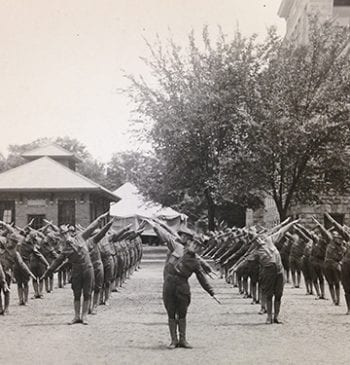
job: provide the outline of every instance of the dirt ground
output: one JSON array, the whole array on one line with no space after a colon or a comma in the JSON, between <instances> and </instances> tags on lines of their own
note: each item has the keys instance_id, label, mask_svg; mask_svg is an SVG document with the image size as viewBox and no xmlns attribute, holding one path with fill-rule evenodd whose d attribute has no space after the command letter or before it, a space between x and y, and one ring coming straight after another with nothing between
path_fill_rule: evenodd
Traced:
<instances>
[{"instance_id":1,"label":"dirt ground","mask_svg":"<svg viewBox=\"0 0 350 365\"><path fill-rule=\"evenodd\" d=\"M152 262L146 261L142 264L142 270L136 272L121 291L113 294L110 307L100 306L98 315L89 317L89 326L78 325L68 326L67 322L73 318L72 295L70 287L55 290L53 294L46 294L44 299L30 300L29 305L23 308L17 305L16 285L12 285L12 302L10 316L0 317L1 338L0 364L147 364L151 365L162 364L343 364L350 364L350 316L345 316L344 297L340 307L334 307L329 301L316 301L314 297L305 295L304 289L292 289L290 285L286 284L281 314L284 325L264 325L265 317L258 315L259 306L250 304L251 299L244 299L232 288L221 279L211 280L223 305L219 305L202 290L195 278L191 278L192 300L188 316L188 340L195 347L191 350L185 349L167 350L169 339L166 314L161 301L163 258Z\"/></svg>"}]
</instances>

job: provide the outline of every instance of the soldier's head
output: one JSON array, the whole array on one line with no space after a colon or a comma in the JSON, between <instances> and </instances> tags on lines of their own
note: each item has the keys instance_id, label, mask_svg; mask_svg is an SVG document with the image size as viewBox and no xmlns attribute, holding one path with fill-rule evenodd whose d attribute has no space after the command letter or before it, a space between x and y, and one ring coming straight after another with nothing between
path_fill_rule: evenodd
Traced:
<instances>
[{"instance_id":1,"label":"soldier's head","mask_svg":"<svg viewBox=\"0 0 350 365\"><path fill-rule=\"evenodd\" d=\"M187 227L183 227L178 230L178 235L180 236L181 240L185 245L191 240L192 240L195 234L195 232L191 230Z\"/></svg>"},{"instance_id":2,"label":"soldier's head","mask_svg":"<svg viewBox=\"0 0 350 365\"><path fill-rule=\"evenodd\" d=\"M60 228L60 233L62 238L67 239L69 238L71 234L67 226L65 225L61 225Z\"/></svg>"},{"instance_id":3,"label":"soldier's head","mask_svg":"<svg viewBox=\"0 0 350 365\"><path fill-rule=\"evenodd\" d=\"M17 244L21 241L21 237L15 233L11 233L6 237L7 239L7 243L6 245L8 249L12 249L16 248Z\"/></svg>"},{"instance_id":4,"label":"soldier's head","mask_svg":"<svg viewBox=\"0 0 350 365\"><path fill-rule=\"evenodd\" d=\"M74 236L76 234L76 230L75 226L71 225L69 225L68 229L70 233L70 234Z\"/></svg>"},{"instance_id":5,"label":"soldier's head","mask_svg":"<svg viewBox=\"0 0 350 365\"><path fill-rule=\"evenodd\" d=\"M341 245L343 241L343 239L339 232L335 229L331 231L332 236L333 240L334 243L338 245Z\"/></svg>"},{"instance_id":6,"label":"soldier's head","mask_svg":"<svg viewBox=\"0 0 350 365\"><path fill-rule=\"evenodd\" d=\"M199 254L203 250L204 246L204 244L200 236L197 235L195 236L187 242L186 247L186 249L188 252L197 253Z\"/></svg>"}]
</instances>

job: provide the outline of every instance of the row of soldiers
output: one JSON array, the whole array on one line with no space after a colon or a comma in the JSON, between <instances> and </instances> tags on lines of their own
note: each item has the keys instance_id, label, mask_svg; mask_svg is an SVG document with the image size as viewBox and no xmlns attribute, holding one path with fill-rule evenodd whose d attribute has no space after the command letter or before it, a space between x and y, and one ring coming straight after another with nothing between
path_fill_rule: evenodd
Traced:
<instances>
[{"instance_id":1,"label":"row of soldiers","mask_svg":"<svg viewBox=\"0 0 350 365\"><path fill-rule=\"evenodd\" d=\"M115 219L111 219L104 225L109 213L105 213L92 222L87 228L62 225L58 227L48 220L42 229L36 230L31 227L32 222L25 227L21 228L0 221L0 314L8 314L10 301L10 286L13 280L17 283L19 301L19 305L26 305L28 301L29 285L30 278L32 278L34 293L34 298L43 298L44 283L47 292L52 292L54 273L58 273L58 287L62 287L66 284L67 280L71 282L74 298L75 317L71 323L80 323L87 324L87 313L96 314L98 304L109 304L110 293L118 290L134 271L139 268L142 255L142 243L140 235L144 228L143 224L136 230L132 229L130 225L117 231L111 229ZM81 299L83 295L83 301L81 309Z\"/></svg>"},{"instance_id":2,"label":"row of soldiers","mask_svg":"<svg viewBox=\"0 0 350 365\"><path fill-rule=\"evenodd\" d=\"M325 281L327 281L333 305L340 305L340 282L343 286L347 308L347 314L350 314L350 228L335 221L327 212L326 215L332 227L328 229L313 217L314 227L310 229L301 224L299 220L292 221L288 219L270 230L259 227L226 229L222 232L210 233L206 248L203 253L204 257L211 258L215 260L227 282L233 283L245 297L252 296L254 303L261 303L260 313L268 313L267 323L271 322L270 296L275 296L275 323L279 322L278 317L284 282L289 279L289 273L291 272L293 287L300 288L301 273L304 277L307 294L311 294L315 291L318 299L325 299ZM283 282L277 285L275 275L268 279L262 277L268 267L273 266L281 272ZM265 293L269 298L268 302Z\"/></svg>"}]
</instances>

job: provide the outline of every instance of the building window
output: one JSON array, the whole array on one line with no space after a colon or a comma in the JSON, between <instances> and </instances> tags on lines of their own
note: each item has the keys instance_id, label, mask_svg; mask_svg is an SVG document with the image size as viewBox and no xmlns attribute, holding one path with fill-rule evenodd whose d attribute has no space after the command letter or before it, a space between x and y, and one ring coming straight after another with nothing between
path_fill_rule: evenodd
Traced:
<instances>
[{"instance_id":1,"label":"building window","mask_svg":"<svg viewBox=\"0 0 350 365\"><path fill-rule=\"evenodd\" d=\"M6 223L15 223L15 201L9 201L0 201L0 220L4 221Z\"/></svg>"},{"instance_id":2,"label":"building window","mask_svg":"<svg viewBox=\"0 0 350 365\"><path fill-rule=\"evenodd\" d=\"M29 216L28 214L27 220L28 224L31 223L31 227L37 230L44 226L44 219L47 217L43 214L30 214Z\"/></svg>"},{"instance_id":3,"label":"building window","mask_svg":"<svg viewBox=\"0 0 350 365\"><path fill-rule=\"evenodd\" d=\"M67 224L75 226L75 200L59 200L58 203L58 225L65 225Z\"/></svg>"},{"instance_id":4,"label":"building window","mask_svg":"<svg viewBox=\"0 0 350 365\"><path fill-rule=\"evenodd\" d=\"M337 222L342 225L344 224L344 219L345 215L341 213L330 213L330 216ZM328 229L332 227L332 225L328 218L324 214L324 225L326 229Z\"/></svg>"},{"instance_id":5,"label":"building window","mask_svg":"<svg viewBox=\"0 0 350 365\"><path fill-rule=\"evenodd\" d=\"M350 6L350 0L334 0L334 6Z\"/></svg>"}]
</instances>

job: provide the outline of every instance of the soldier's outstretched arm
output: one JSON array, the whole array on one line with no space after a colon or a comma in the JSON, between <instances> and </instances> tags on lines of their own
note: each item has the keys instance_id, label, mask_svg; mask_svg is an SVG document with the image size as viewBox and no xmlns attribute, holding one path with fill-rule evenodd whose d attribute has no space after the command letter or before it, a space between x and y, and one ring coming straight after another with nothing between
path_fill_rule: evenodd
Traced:
<instances>
[{"instance_id":1,"label":"soldier's outstretched arm","mask_svg":"<svg viewBox=\"0 0 350 365\"><path fill-rule=\"evenodd\" d=\"M2 225L7 231L11 233L15 233L15 232L14 228L10 225L0 220L0 225Z\"/></svg>"},{"instance_id":2,"label":"soldier's outstretched arm","mask_svg":"<svg viewBox=\"0 0 350 365\"><path fill-rule=\"evenodd\" d=\"M300 237L305 241L309 241L311 238L302 231L304 230L302 230L297 226L294 227L294 228L296 232L299 236Z\"/></svg>"},{"instance_id":3,"label":"soldier's outstretched arm","mask_svg":"<svg viewBox=\"0 0 350 365\"><path fill-rule=\"evenodd\" d=\"M283 227L289 223L291 219L289 216L287 219L286 219L282 222L276 226L270 229L267 234L270 235L274 234L275 233L281 229Z\"/></svg>"},{"instance_id":4,"label":"soldier's outstretched arm","mask_svg":"<svg viewBox=\"0 0 350 365\"><path fill-rule=\"evenodd\" d=\"M270 235L270 237L272 241L275 245L280 241L292 226L299 222L299 219L297 219L293 221L286 224L275 233L272 235Z\"/></svg>"},{"instance_id":5,"label":"soldier's outstretched arm","mask_svg":"<svg viewBox=\"0 0 350 365\"><path fill-rule=\"evenodd\" d=\"M105 212L107 213L102 214L91 223L90 223L88 227L83 230L80 234L83 239L85 240L89 238L102 221L102 220L108 216L109 212Z\"/></svg>"},{"instance_id":6,"label":"soldier's outstretched arm","mask_svg":"<svg viewBox=\"0 0 350 365\"><path fill-rule=\"evenodd\" d=\"M28 274L35 280L37 279L35 275L34 275L26 264L23 260L19 252L17 251L16 250L15 260L18 265L24 272Z\"/></svg>"},{"instance_id":7,"label":"soldier's outstretched arm","mask_svg":"<svg viewBox=\"0 0 350 365\"><path fill-rule=\"evenodd\" d=\"M339 233L343 236L344 239L348 241L350 239L350 235L346 231L330 214L326 213L325 214L326 216L335 227Z\"/></svg>"},{"instance_id":8,"label":"soldier's outstretched arm","mask_svg":"<svg viewBox=\"0 0 350 365\"><path fill-rule=\"evenodd\" d=\"M195 272L197 278L200 284L204 290L208 292L211 296L213 296L215 295L213 287L211 286L206 277L200 265L199 263L199 265Z\"/></svg>"},{"instance_id":9,"label":"soldier's outstretched arm","mask_svg":"<svg viewBox=\"0 0 350 365\"><path fill-rule=\"evenodd\" d=\"M300 229L306 236L308 236L309 239L313 239L314 236L313 235L306 227L299 223L298 223L294 226Z\"/></svg>"},{"instance_id":10,"label":"soldier's outstretched arm","mask_svg":"<svg viewBox=\"0 0 350 365\"><path fill-rule=\"evenodd\" d=\"M51 275L53 273L54 273L57 268L61 266L61 265L66 259L66 257L62 252L51 264L46 270L40 280L44 279Z\"/></svg>"},{"instance_id":11,"label":"soldier's outstretched arm","mask_svg":"<svg viewBox=\"0 0 350 365\"><path fill-rule=\"evenodd\" d=\"M125 227L124 227L117 231L112 230L113 237L113 241L115 241L115 242L121 239L124 235L127 232L131 229L132 225L133 224L130 224Z\"/></svg>"},{"instance_id":12,"label":"soldier's outstretched arm","mask_svg":"<svg viewBox=\"0 0 350 365\"><path fill-rule=\"evenodd\" d=\"M154 221L152 220L147 220L147 221L152 227L155 232L162 242L166 243L168 248L170 251L174 251L179 244L180 246L180 244L176 242L176 236L175 236L171 234L166 230Z\"/></svg>"},{"instance_id":13,"label":"soldier's outstretched arm","mask_svg":"<svg viewBox=\"0 0 350 365\"><path fill-rule=\"evenodd\" d=\"M332 236L330 232L314 217L312 217L312 218L316 224L318 228L319 228L322 235L327 242L330 242L332 240Z\"/></svg>"},{"instance_id":14,"label":"soldier's outstretched arm","mask_svg":"<svg viewBox=\"0 0 350 365\"><path fill-rule=\"evenodd\" d=\"M94 243L98 243L107 233L108 231L111 227L115 221L115 218L114 218L110 220L97 234L93 236L93 241Z\"/></svg>"},{"instance_id":15,"label":"soldier's outstretched arm","mask_svg":"<svg viewBox=\"0 0 350 365\"><path fill-rule=\"evenodd\" d=\"M53 224L52 222L45 219L44 220L44 221L48 227L52 228L55 232L60 232L60 231L59 227Z\"/></svg>"}]
</instances>

